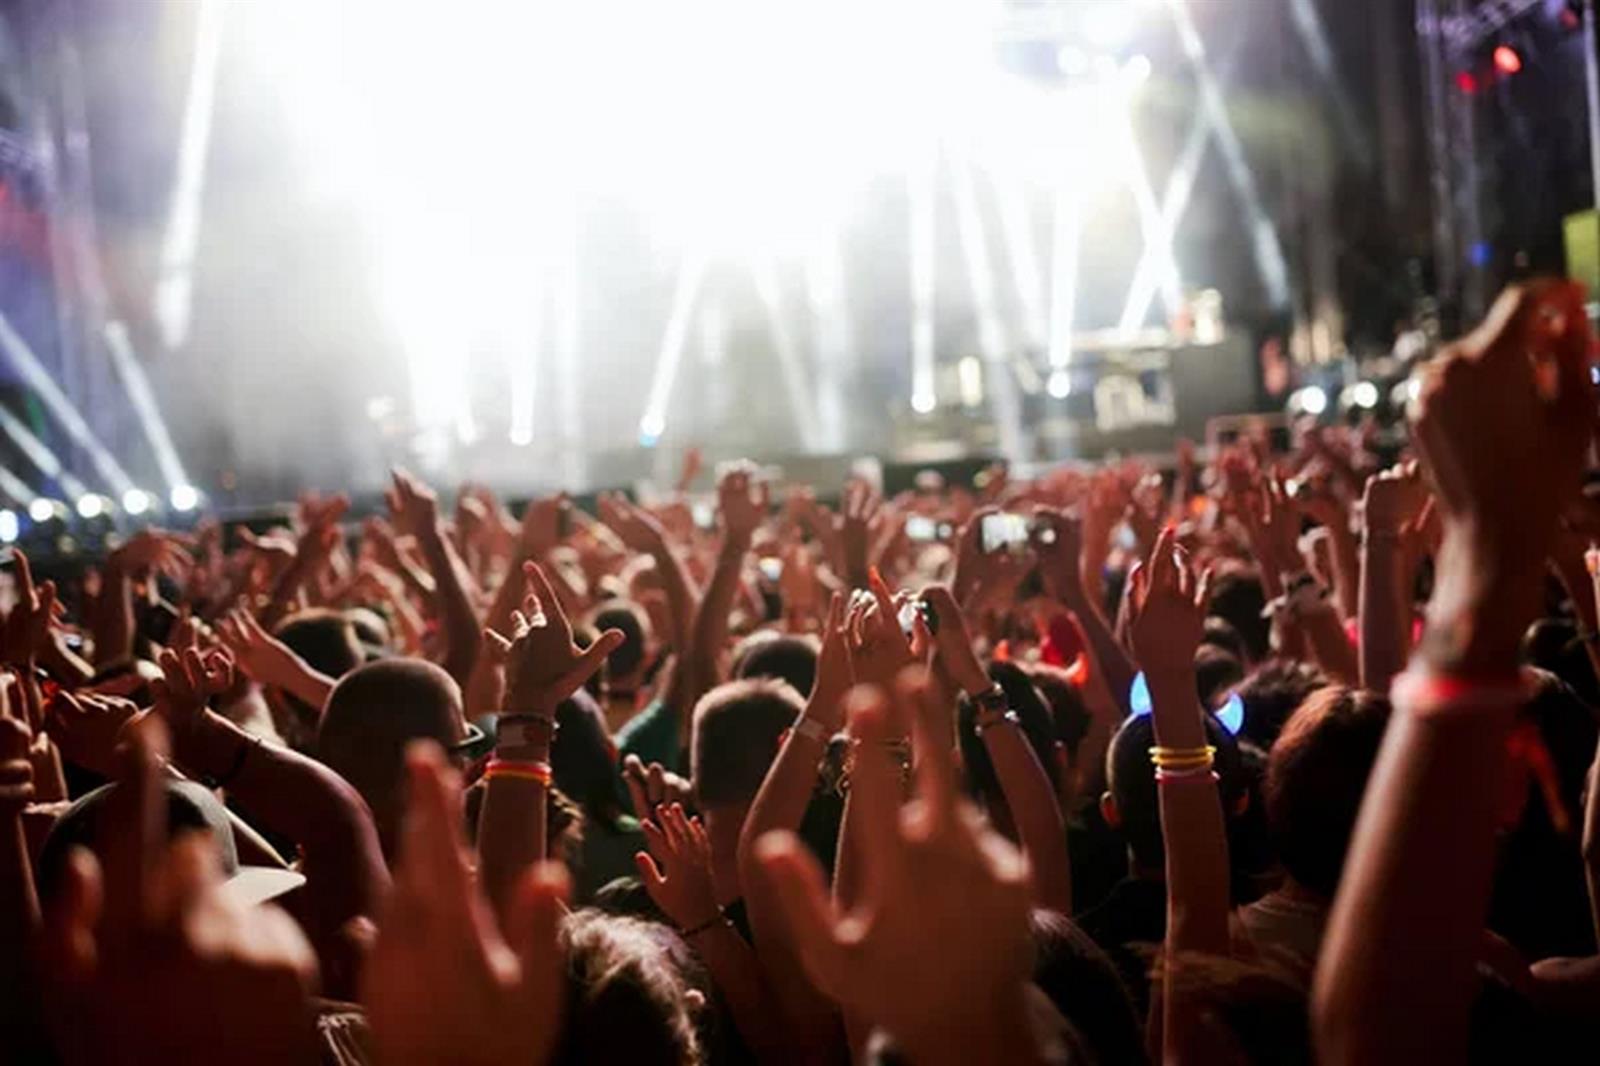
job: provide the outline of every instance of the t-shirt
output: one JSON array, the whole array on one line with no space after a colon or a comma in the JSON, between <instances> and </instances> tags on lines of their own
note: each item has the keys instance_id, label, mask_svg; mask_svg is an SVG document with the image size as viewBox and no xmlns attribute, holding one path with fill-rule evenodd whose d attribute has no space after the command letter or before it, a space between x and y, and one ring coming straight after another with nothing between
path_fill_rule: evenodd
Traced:
<instances>
[{"instance_id":1,"label":"t-shirt","mask_svg":"<svg viewBox=\"0 0 1600 1066\"><path fill-rule=\"evenodd\" d=\"M1288 963L1301 976L1308 976L1314 968L1328 916L1328 905L1317 901L1292 898L1280 892L1273 892L1237 911L1238 920L1251 941L1265 957Z\"/></svg>"},{"instance_id":2,"label":"t-shirt","mask_svg":"<svg viewBox=\"0 0 1600 1066\"><path fill-rule=\"evenodd\" d=\"M599 889L617 878L637 874L636 853L647 849L645 838L638 821L629 815L620 815L614 825L607 825L598 819L585 820L582 843L574 872L575 899L581 903L590 901Z\"/></svg>"},{"instance_id":3,"label":"t-shirt","mask_svg":"<svg viewBox=\"0 0 1600 1066\"><path fill-rule=\"evenodd\" d=\"M688 770L683 764L683 755L679 742L679 718L674 708L664 700L658 698L653 701L618 732L615 739L621 756L636 755L645 763L659 762L665 769L681 774Z\"/></svg>"}]
</instances>

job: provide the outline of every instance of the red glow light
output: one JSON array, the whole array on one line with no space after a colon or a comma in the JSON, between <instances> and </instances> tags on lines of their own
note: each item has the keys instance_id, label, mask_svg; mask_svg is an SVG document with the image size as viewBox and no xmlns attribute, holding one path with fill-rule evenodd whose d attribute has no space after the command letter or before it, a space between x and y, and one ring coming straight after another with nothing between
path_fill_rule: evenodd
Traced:
<instances>
[{"instance_id":1,"label":"red glow light","mask_svg":"<svg viewBox=\"0 0 1600 1066\"><path fill-rule=\"evenodd\" d=\"M1498 71L1506 75L1513 75L1520 71L1523 66L1522 58L1515 49L1507 45L1498 45L1493 52L1493 63Z\"/></svg>"},{"instance_id":2,"label":"red glow light","mask_svg":"<svg viewBox=\"0 0 1600 1066\"><path fill-rule=\"evenodd\" d=\"M1478 86L1476 77L1469 71L1462 70L1456 73L1454 81L1458 89L1462 92L1470 95L1477 91Z\"/></svg>"}]
</instances>

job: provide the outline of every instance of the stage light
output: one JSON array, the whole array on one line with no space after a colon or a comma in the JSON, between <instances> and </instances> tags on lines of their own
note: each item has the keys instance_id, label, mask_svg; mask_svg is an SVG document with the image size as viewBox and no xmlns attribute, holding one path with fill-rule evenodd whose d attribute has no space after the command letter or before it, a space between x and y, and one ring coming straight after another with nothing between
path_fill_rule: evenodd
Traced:
<instances>
[{"instance_id":1,"label":"stage light","mask_svg":"<svg viewBox=\"0 0 1600 1066\"><path fill-rule=\"evenodd\" d=\"M1523 67L1523 60L1517 50L1511 46L1502 44L1496 47L1493 52L1493 62L1495 67L1501 74L1509 76L1518 73Z\"/></svg>"},{"instance_id":2,"label":"stage light","mask_svg":"<svg viewBox=\"0 0 1600 1066\"><path fill-rule=\"evenodd\" d=\"M1132 88L1138 88L1148 81L1152 73L1152 64L1148 57L1142 54L1136 54L1129 58L1122 68L1121 74L1127 87Z\"/></svg>"},{"instance_id":3,"label":"stage light","mask_svg":"<svg viewBox=\"0 0 1600 1066\"><path fill-rule=\"evenodd\" d=\"M0 509L0 542L11 543L17 539L20 531L18 515L12 509Z\"/></svg>"},{"instance_id":4,"label":"stage light","mask_svg":"<svg viewBox=\"0 0 1600 1066\"><path fill-rule=\"evenodd\" d=\"M1319 386L1311 385L1298 390L1291 395L1289 401L1290 410L1316 416L1322 415L1327 409L1329 400L1327 392Z\"/></svg>"},{"instance_id":5,"label":"stage light","mask_svg":"<svg viewBox=\"0 0 1600 1066\"><path fill-rule=\"evenodd\" d=\"M1478 79L1471 71L1462 70L1457 72L1454 77L1455 85L1462 93L1470 95L1475 94L1478 89Z\"/></svg>"},{"instance_id":6,"label":"stage light","mask_svg":"<svg viewBox=\"0 0 1600 1066\"><path fill-rule=\"evenodd\" d=\"M87 520L96 518L105 513L107 500L100 495L92 493L79 498L76 505L76 510L80 517Z\"/></svg>"},{"instance_id":7,"label":"stage light","mask_svg":"<svg viewBox=\"0 0 1600 1066\"><path fill-rule=\"evenodd\" d=\"M1092 43L1101 48L1116 48L1126 43L1136 28L1138 13L1134 6L1124 0L1104 0L1088 7L1083 16L1083 32Z\"/></svg>"},{"instance_id":8,"label":"stage light","mask_svg":"<svg viewBox=\"0 0 1600 1066\"><path fill-rule=\"evenodd\" d=\"M1058 369L1051 372L1048 379L1047 389L1050 396L1059 399L1067 398L1072 393L1072 384L1069 372L1063 369Z\"/></svg>"},{"instance_id":9,"label":"stage light","mask_svg":"<svg viewBox=\"0 0 1600 1066\"><path fill-rule=\"evenodd\" d=\"M155 500L151 494L139 489L129 489L122 495L122 508L128 515L135 516L143 514L149 510Z\"/></svg>"},{"instance_id":10,"label":"stage light","mask_svg":"<svg viewBox=\"0 0 1600 1066\"><path fill-rule=\"evenodd\" d=\"M922 158L907 172L910 291L911 302L912 408L920 414L932 413L937 403L935 382L936 336L935 302L936 296L936 249L938 153L929 145Z\"/></svg>"},{"instance_id":11,"label":"stage light","mask_svg":"<svg viewBox=\"0 0 1600 1066\"><path fill-rule=\"evenodd\" d=\"M983 368L979 359L974 356L966 356L959 360L957 366L958 389L962 404L968 407L977 407L982 405L984 398Z\"/></svg>"},{"instance_id":12,"label":"stage light","mask_svg":"<svg viewBox=\"0 0 1600 1066\"><path fill-rule=\"evenodd\" d=\"M28 503L28 513L31 520L36 523L42 523L48 521L56 516L62 505L57 501L43 497L39 497Z\"/></svg>"},{"instance_id":13,"label":"stage light","mask_svg":"<svg viewBox=\"0 0 1600 1066\"><path fill-rule=\"evenodd\" d=\"M1351 402L1357 407L1364 409L1371 409L1376 407L1379 401L1379 390L1373 382L1367 381L1362 381L1353 386L1350 393Z\"/></svg>"},{"instance_id":14,"label":"stage light","mask_svg":"<svg viewBox=\"0 0 1600 1066\"><path fill-rule=\"evenodd\" d=\"M181 484L172 488L169 498L172 509L181 512L189 512L194 510L200 505L200 493L193 485Z\"/></svg>"},{"instance_id":15,"label":"stage light","mask_svg":"<svg viewBox=\"0 0 1600 1066\"><path fill-rule=\"evenodd\" d=\"M911 400L911 405L914 411L920 414L928 414L934 411L936 407L936 397L931 393L913 393Z\"/></svg>"}]
</instances>

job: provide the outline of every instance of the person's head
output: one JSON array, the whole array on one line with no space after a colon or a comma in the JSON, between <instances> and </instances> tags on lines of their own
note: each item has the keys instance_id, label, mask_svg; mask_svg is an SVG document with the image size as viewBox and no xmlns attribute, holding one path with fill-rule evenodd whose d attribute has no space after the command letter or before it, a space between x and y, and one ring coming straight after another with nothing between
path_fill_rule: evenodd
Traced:
<instances>
[{"instance_id":1,"label":"person's head","mask_svg":"<svg viewBox=\"0 0 1600 1066\"><path fill-rule=\"evenodd\" d=\"M306 878L288 869L240 865L232 822L226 809L209 790L196 782L163 778L166 803L165 831L170 842L191 834L205 834L215 846L220 874L234 897L248 903L265 902L301 886ZM113 781L78 798L52 825L42 845L35 874L40 900L47 908L63 886L69 856L75 848L85 848L103 862L112 840L108 838L115 818L112 807L121 784Z\"/></svg>"},{"instance_id":2,"label":"person's head","mask_svg":"<svg viewBox=\"0 0 1600 1066\"><path fill-rule=\"evenodd\" d=\"M566 1015L552 1063L563 1064L626 1062L633 1066L690 1066L702 1060L696 1017L706 1008L704 994L692 985L685 972L692 965L691 954L674 931L654 923L583 909L568 915L562 927L567 980Z\"/></svg>"},{"instance_id":3,"label":"person's head","mask_svg":"<svg viewBox=\"0 0 1600 1066\"><path fill-rule=\"evenodd\" d=\"M1226 693L1237 685L1245 677L1242 663L1231 653L1217 646L1202 643L1197 649L1194 660L1198 694L1203 706L1216 709Z\"/></svg>"},{"instance_id":4,"label":"person's head","mask_svg":"<svg viewBox=\"0 0 1600 1066\"><path fill-rule=\"evenodd\" d=\"M1270 623L1261 616L1267 600L1259 576L1244 567L1226 567L1215 572L1211 585L1208 614L1228 623L1244 642L1245 662L1247 666L1266 659L1270 648Z\"/></svg>"},{"instance_id":5,"label":"person's head","mask_svg":"<svg viewBox=\"0 0 1600 1066\"><path fill-rule=\"evenodd\" d=\"M1149 749L1156 744L1151 714L1128 717L1112 738L1106 754L1107 790L1100 803L1105 821L1122 835L1137 865L1152 873L1163 870L1164 847L1160 824L1158 791ZM1219 787L1225 812L1236 815L1245 801L1246 787L1237 743L1213 715L1205 714L1206 743L1216 748L1214 767L1220 778Z\"/></svg>"},{"instance_id":6,"label":"person's head","mask_svg":"<svg viewBox=\"0 0 1600 1066\"><path fill-rule=\"evenodd\" d=\"M1032 982L1044 993L1093 1053L1093 1061L1103 1063L1127 1063L1144 1061L1141 1025L1132 1000L1114 964L1096 942L1067 916L1040 907L1031 912L1031 936L1035 955Z\"/></svg>"},{"instance_id":7,"label":"person's head","mask_svg":"<svg viewBox=\"0 0 1600 1066\"><path fill-rule=\"evenodd\" d=\"M1214 615L1204 619L1201 643L1201 647L1215 647L1230 654L1242 663L1247 659L1247 651L1245 642L1233 625L1222 618Z\"/></svg>"},{"instance_id":8,"label":"person's head","mask_svg":"<svg viewBox=\"0 0 1600 1066\"><path fill-rule=\"evenodd\" d=\"M1600 683L1584 643L1579 637L1577 626L1568 619L1546 618L1534 622L1525 635L1522 644L1522 658L1525 663L1554 674L1568 685L1591 706L1600 707Z\"/></svg>"},{"instance_id":9,"label":"person's head","mask_svg":"<svg viewBox=\"0 0 1600 1066\"><path fill-rule=\"evenodd\" d=\"M741 679L769 678L786 682L801 696L809 696L814 683L819 651L818 644L814 637L779 634L771 630L759 630L739 642L733 652L731 676Z\"/></svg>"},{"instance_id":10,"label":"person's head","mask_svg":"<svg viewBox=\"0 0 1600 1066\"><path fill-rule=\"evenodd\" d=\"M1075 766L1080 745L1092 725L1092 718L1080 689L1065 668L1036 662L1025 668L1036 687L1048 704L1056 736L1065 747L1068 766Z\"/></svg>"},{"instance_id":11,"label":"person's head","mask_svg":"<svg viewBox=\"0 0 1600 1066\"><path fill-rule=\"evenodd\" d=\"M364 662L366 658L355 622L347 613L325 608L314 608L289 615L274 628L274 635L316 670L331 678L338 679Z\"/></svg>"},{"instance_id":12,"label":"person's head","mask_svg":"<svg viewBox=\"0 0 1600 1066\"><path fill-rule=\"evenodd\" d=\"M1298 884L1328 899L1336 889L1364 791L1391 711L1387 698L1367 691L1331 686L1314 693L1289 717L1269 755L1264 792L1268 828L1275 851L1286 872Z\"/></svg>"},{"instance_id":13,"label":"person's head","mask_svg":"<svg viewBox=\"0 0 1600 1066\"><path fill-rule=\"evenodd\" d=\"M551 746L550 761L556 786L579 804L588 820L612 828L622 811L616 749L607 729L603 712L589 692L580 688L572 696L558 705L556 717L558 730Z\"/></svg>"},{"instance_id":14,"label":"person's head","mask_svg":"<svg viewBox=\"0 0 1600 1066\"><path fill-rule=\"evenodd\" d=\"M1053 791L1058 783L1057 776L1063 770L1064 752L1055 732L1049 706L1029 677L1019 666L1008 662L991 663L988 670L990 678L1004 690L1010 710L1018 716L1020 728L1051 780ZM958 744L968 784L999 827L1010 827L1011 819L1004 792L986 746L976 727L976 710L969 701L963 701L958 714Z\"/></svg>"},{"instance_id":15,"label":"person's head","mask_svg":"<svg viewBox=\"0 0 1600 1066\"><path fill-rule=\"evenodd\" d=\"M346 609L343 613L351 624L366 660L384 657L393 651L391 627L385 617L377 610L371 607L360 606Z\"/></svg>"},{"instance_id":16,"label":"person's head","mask_svg":"<svg viewBox=\"0 0 1600 1066\"><path fill-rule=\"evenodd\" d=\"M1289 659L1272 659L1258 665L1234 690L1241 698L1244 709L1244 718L1241 734L1264 750L1270 749L1287 719L1313 693L1329 685L1330 681L1320 670L1309 664Z\"/></svg>"},{"instance_id":17,"label":"person's head","mask_svg":"<svg viewBox=\"0 0 1600 1066\"><path fill-rule=\"evenodd\" d=\"M386 856L393 857L403 808L404 757L407 746L416 739L433 740L448 752L466 738L460 690L455 681L439 666L417 659L396 658L376 661L354 669L338 682L328 699L316 740L316 756L348 781L360 793L372 812Z\"/></svg>"},{"instance_id":18,"label":"person's head","mask_svg":"<svg viewBox=\"0 0 1600 1066\"><path fill-rule=\"evenodd\" d=\"M777 752L782 734L792 726L804 707L801 697L786 683L767 679L731 681L713 688L696 705L692 720L691 765L692 786L699 806L714 837L726 830L736 835L738 826L722 824L730 818L740 820L762 783Z\"/></svg>"},{"instance_id":19,"label":"person's head","mask_svg":"<svg viewBox=\"0 0 1600 1066\"><path fill-rule=\"evenodd\" d=\"M642 607L625 600L613 600L592 611L587 619L588 626L594 633L615 629L623 633L623 640L606 658L604 678L608 690L620 694L630 694L637 690L648 660L652 636L651 622Z\"/></svg>"}]
</instances>

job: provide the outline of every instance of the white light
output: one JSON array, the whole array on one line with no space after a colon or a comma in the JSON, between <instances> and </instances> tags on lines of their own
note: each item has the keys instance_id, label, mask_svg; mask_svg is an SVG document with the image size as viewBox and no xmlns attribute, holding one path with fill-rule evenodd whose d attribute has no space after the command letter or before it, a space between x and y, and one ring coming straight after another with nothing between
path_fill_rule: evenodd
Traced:
<instances>
[{"instance_id":1,"label":"white light","mask_svg":"<svg viewBox=\"0 0 1600 1066\"><path fill-rule=\"evenodd\" d=\"M1049 375L1047 388L1050 395L1055 398L1060 399L1070 396L1072 389L1071 376L1065 369L1059 369L1054 371Z\"/></svg>"},{"instance_id":2,"label":"white light","mask_svg":"<svg viewBox=\"0 0 1600 1066\"><path fill-rule=\"evenodd\" d=\"M12 509L0 509L0 542L9 543L13 542L19 537L19 520L17 514Z\"/></svg>"},{"instance_id":3,"label":"white light","mask_svg":"<svg viewBox=\"0 0 1600 1066\"><path fill-rule=\"evenodd\" d=\"M1091 42L1102 48L1114 48L1126 42L1133 32L1138 14L1133 5L1122 0L1107 0L1089 7L1084 17L1084 32Z\"/></svg>"},{"instance_id":4,"label":"white light","mask_svg":"<svg viewBox=\"0 0 1600 1066\"><path fill-rule=\"evenodd\" d=\"M1125 85L1130 88L1137 88L1147 82L1152 72L1152 64L1148 57L1142 54L1136 54L1128 59L1121 72Z\"/></svg>"},{"instance_id":5,"label":"white light","mask_svg":"<svg viewBox=\"0 0 1600 1066\"><path fill-rule=\"evenodd\" d=\"M130 489L125 492L122 497L123 510L130 515L139 515L148 511L154 501L152 495L140 489Z\"/></svg>"},{"instance_id":6,"label":"white light","mask_svg":"<svg viewBox=\"0 0 1600 1066\"><path fill-rule=\"evenodd\" d=\"M188 512L194 510L200 503L200 493L193 485L181 484L173 488L170 493L170 502L172 507L179 512Z\"/></svg>"},{"instance_id":7,"label":"white light","mask_svg":"<svg viewBox=\"0 0 1600 1066\"><path fill-rule=\"evenodd\" d=\"M79 498L77 502L77 512L83 519L93 519L103 514L105 510L105 500L101 496L94 494L89 494Z\"/></svg>"},{"instance_id":8,"label":"white light","mask_svg":"<svg viewBox=\"0 0 1600 1066\"><path fill-rule=\"evenodd\" d=\"M968 356L960 359L957 365L958 384L961 401L966 407L976 407L982 405L984 398L984 391L982 365L977 357Z\"/></svg>"},{"instance_id":9,"label":"white light","mask_svg":"<svg viewBox=\"0 0 1600 1066\"><path fill-rule=\"evenodd\" d=\"M28 507L28 512L32 521L39 523L47 521L54 517L58 506L57 502L47 498L39 497L32 501Z\"/></svg>"},{"instance_id":10,"label":"white light","mask_svg":"<svg viewBox=\"0 0 1600 1066\"><path fill-rule=\"evenodd\" d=\"M1292 395L1290 401L1291 408L1297 408L1307 414L1319 416L1326 411L1328 404L1328 396L1325 390L1314 385L1305 387Z\"/></svg>"},{"instance_id":11,"label":"white light","mask_svg":"<svg viewBox=\"0 0 1600 1066\"><path fill-rule=\"evenodd\" d=\"M642 447L653 447L659 440L664 431L665 425L664 417L655 413L650 413L641 418L639 426L639 442Z\"/></svg>"},{"instance_id":12,"label":"white light","mask_svg":"<svg viewBox=\"0 0 1600 1066\"><path fill-rule=\"evenodd\" d=\"M1353 387L1351 395L1354 405L1364 409L1375 408L1379 400L1379 391L1376 385L1369 381L1363 381Z\"/></svg>"},{"instance_id":13,"label":"white light","mask_svg":"<svg viewBox=\"0 0 1600 1066\"><path fill-rule=\"evenodd\" d=\"M914 411L920 414L929 414L936 408L936 397L931 393L914 393L911 399L911 405Z\"/></svg>"}]
</instances>

